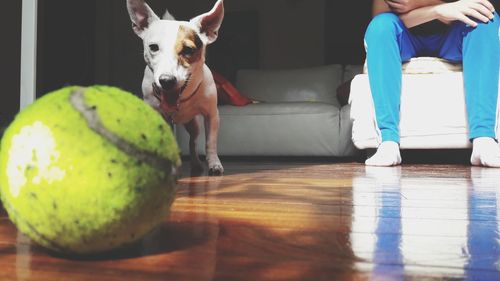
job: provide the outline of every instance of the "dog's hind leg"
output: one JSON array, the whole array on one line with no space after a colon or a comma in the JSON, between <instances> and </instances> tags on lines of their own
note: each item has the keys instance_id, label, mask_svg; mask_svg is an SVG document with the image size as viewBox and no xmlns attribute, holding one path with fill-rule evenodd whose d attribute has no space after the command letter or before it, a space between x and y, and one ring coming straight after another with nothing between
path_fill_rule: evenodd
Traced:
<instances>
[{"instance_id":1,"label":"dog's hind leg","mask_svg":"<svg viewBox=\"0 0 500 281\"><path fill-rule=\"evenodd\" d=\"M191 165L191 169L194 171L202 171L203 169L203 165L199 158L196 141L199 135L199 123L197 118L196 117L184 125L190 137L189 144L190 155Z\"/></svg>"},{"instance_id":2,"label":"dog's hind leg","mask_svg":"<svg viewBox=\"0 0 500 281\"><path fill-rule=\"evenodd\" d=\"M223 175L224 171L223 167L217 153L217 140L219 128L219 117L218 113L210 115L205 117L205 123L206 145L206 155L208 166L208 170L209 168L208 174L212 176L219 176Z\"/></svg>"}]
</instances>

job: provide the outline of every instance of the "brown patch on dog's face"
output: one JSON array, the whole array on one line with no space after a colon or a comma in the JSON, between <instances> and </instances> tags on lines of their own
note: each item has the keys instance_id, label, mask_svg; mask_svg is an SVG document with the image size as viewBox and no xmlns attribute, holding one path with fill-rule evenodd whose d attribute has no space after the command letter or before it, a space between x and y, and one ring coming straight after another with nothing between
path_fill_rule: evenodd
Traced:
<instances>
[{"instance_id":1,"label":"brown patch on dog's face","mask_svg":"<svg viewBox=\"0 0 500 281\"><path fill-rule=\"evenodd\" d=\"M203 43L197 33L192 29L188 27L180 25L175 46L175 50L180 64L187 68L191 65L197 62L201 59L202 55Z\"/></svg>"}]
</instances>

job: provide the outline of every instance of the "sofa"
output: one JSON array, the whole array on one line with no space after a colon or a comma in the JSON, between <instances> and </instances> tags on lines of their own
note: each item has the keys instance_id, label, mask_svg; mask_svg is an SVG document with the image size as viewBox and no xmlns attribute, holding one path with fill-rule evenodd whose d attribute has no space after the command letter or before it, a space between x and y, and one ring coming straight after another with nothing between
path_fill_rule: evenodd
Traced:
<instances>
[{"instance_id":1,"label":"sofa","mask_svg":"<svg viewBox=\"0 0 500 281\"><path fill-rule=\"evenodd\" d=\"M458 64L452 64L441 59L421 57L413 59L403 65L403 74L400 113L400 149L467 149L471 147L468 135L467 118L464 95L462 66ZM375 119L375 115L368 77L365 69L364 73L356 75L351 84L351 89L349 100L351 106L352 132L352 139L355 146L359 149L372 149L378 147L381 140ZM497 114L497 136L499 131L498 112Z\"/></svg>"},{"instance_id":2,"label":"sofa","mask_svg":"<svg viewBox=\"0 0 500 281\"><path fill-rule=\"evenodd\" d=\"M359 152L354 146L351 139L351 133L352 125L349 105L341 106L337 100L336 93L338 86L344 81L352 78L357 72L361 72L362 67L358 66L327 65L312 68L281 70L241 70L237 72L235 86L243 94L256 102L245 106L219 105L220 125L218 140L218 152L220 156L314 156L345 157L354 156ZM183 126L175 126L175 133L183 155L189 155L188 143L189 137ZM204 132L202 128L198 144L199 153L204 156L205 148Z\"/></svg>"}]
</instances>

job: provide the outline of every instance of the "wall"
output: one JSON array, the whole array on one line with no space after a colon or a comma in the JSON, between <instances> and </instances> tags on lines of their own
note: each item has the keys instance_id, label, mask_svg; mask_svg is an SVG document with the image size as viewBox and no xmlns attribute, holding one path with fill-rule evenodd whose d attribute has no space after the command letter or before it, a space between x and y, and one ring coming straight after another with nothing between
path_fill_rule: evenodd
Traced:
<instances>
[{"instance_id":1,"label":"wall","mask_svg":"<svg viewBox=\"0 0 500 281\"><path fill-rule=\"evenodd\" d=\"M227 2L228 11L237 10L258 10L260 17L260 66L265 69L272 68L292 68L324 65L325 54L324 49L325 43L324 39L325 29L325 0L257 0L253 1L241 0L232 0Z\"/></svg>"},{"instance_id":2,"label":"wall","mask_svg":"<svg viewBox=\"0 0 500 281\"><path fill-rule=\"evenodd\" d=\"M21 1L3 1L2 6L2 15L0 18L0 26L4 27L2 30L2 42L0 45L0 67L2 91L0 93L0 130L9 123L17 112L19 107L20 77L20 56L21 34Z\"/></svg>"},{"instance_id":3,"label":"wall","mask_svg":"<svg viewBox=\"0 0 500 281\"><path fill-rule=\"evenodd\" d=\"M37 92L38 96L67 85L79 85L86 86L94 83L94 68L96 48L95 43L96 2L102 2L98 0L75 1L59 0L38 0L39 9L38 14L37 74Z\"/></svg>"},{"instance_id":4,"label":"wall","mask_svg":"<svg viewBox=\"0 0 500 281\"><path fill-rule=\"evenodd\" d=\"M361 1L327 1L325 12L326 14L325 19L325 61L328 65L330 63L353 64L363 64L365 57L364 43L363 40L365 31L371 19L371 0L363 0Z\"/></svg>"},{"instance_id":5,"label":"wall","mask_svg":"<svg viewBox=\"0 0 500 281\"><path fill-rule=\"evenodd\" d=\"M259 16L259 67L265 69L306 67L324 64L325 59L324 50L324 16L325 0L256 0L252 1L244 0L227 0L225 4L226 12L249 11L256 11ZM132 31L130 21L123 1L97 1L96 48L96 55L95 74L97 83L117 85L139 94L144 66L141 41ZM169 2L168 9L177 19L186 20L211 9L214 1L185 0ZM166 0L148 0L150 5L157 14L164 14ZM221 31L221 37L224 33L224 24Z\"/></svg>"},{"instance_id":6,"label":"wall","mask_svg":"<svg viewBox=\"0 0 500 281\"><path fill-rule=\"evenodd\" d=\"M140 95L140 87L144 66L141 40L132 32L124 1L100 1L96 0L80 1L52 0L39 0L39 36L37 93L42 94L69 84L109 84L119 86ZM340 62L352 52L352 39L345 40L345 33L357 39L360 35L353 35L348 31L361 28L357 25L348 25L342 20L345 14L356 13L358 8L370 2L366 0L356 3L321 0L226 0L225 6L228 14L232 12L251 11L258 15L257 67L266 69L306 67ZM4 87L12 95L3 95L0 104L0 120L4 123L17 111L19 88L20 23L21 1L7 1L4 5L4 11L10 11L1 18L3 25L13 27L5 30L5 38L12 38L2 43L2 73L5 80ZM180 1L148 0L155 11L162 13L167 2L171 12L179 19L187 19L207 11L212 7L214 1L186 0ZM354 10L345 12L336 5L347 5ZM224 24L221 33L224 37ZM353 55L359 57L359 51Z\"/></svg>"},{"instance_id":7,"label":"wall","mask_svg":"<svg viewBox=\"0 0 500 281\"><path fill-rule=\"evenodd\" d=\"M237 11L256 11L259 15L260 52L260 68L290 68L320 65L324 64L324 18L325 0L226 0L225 5L226 13ZM170 1L169 6L165 7L165 1L151 1L152 6L162 13L166 7L174 16L186 20L211 9L214 1L185 0L183 1ZM223 26L221 31L223 35Z\"/></svg>"}]
</instances>

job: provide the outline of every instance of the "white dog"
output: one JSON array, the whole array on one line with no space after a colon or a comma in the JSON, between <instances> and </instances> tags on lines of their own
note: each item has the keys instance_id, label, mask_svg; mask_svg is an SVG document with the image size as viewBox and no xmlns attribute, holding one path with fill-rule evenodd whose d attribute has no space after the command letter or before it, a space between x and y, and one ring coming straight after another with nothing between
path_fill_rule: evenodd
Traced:
<instances>
[{"instance_id":1,"label":"white dog","mask_svg":"<svg viewBox=\"0 0 500 281\"><path fill-rule=\"evenodd\" d=\"M202 168L196 149L196 140L199 134L199 125L196 116L200 114L204 116L206 137L206 158L208 163L209 175L223 175L223 167L217 154L217 139L219 127L219 117L217 105L217 91L211 71L205 64L206 46L214 42L218 36L218 32L223 20L224 14L223 0L218 0L211 11L196 17L189 21L176 21L167 11L161 20L143 0L127 0L127 7L135 33L143 40L144 48L144 58L147 65L145 69L142 85L143 97L146 102L161 113L169 123L184 124L190 136L190 144L191 163L194 168Z\"/></svg>"}]
</instances>

